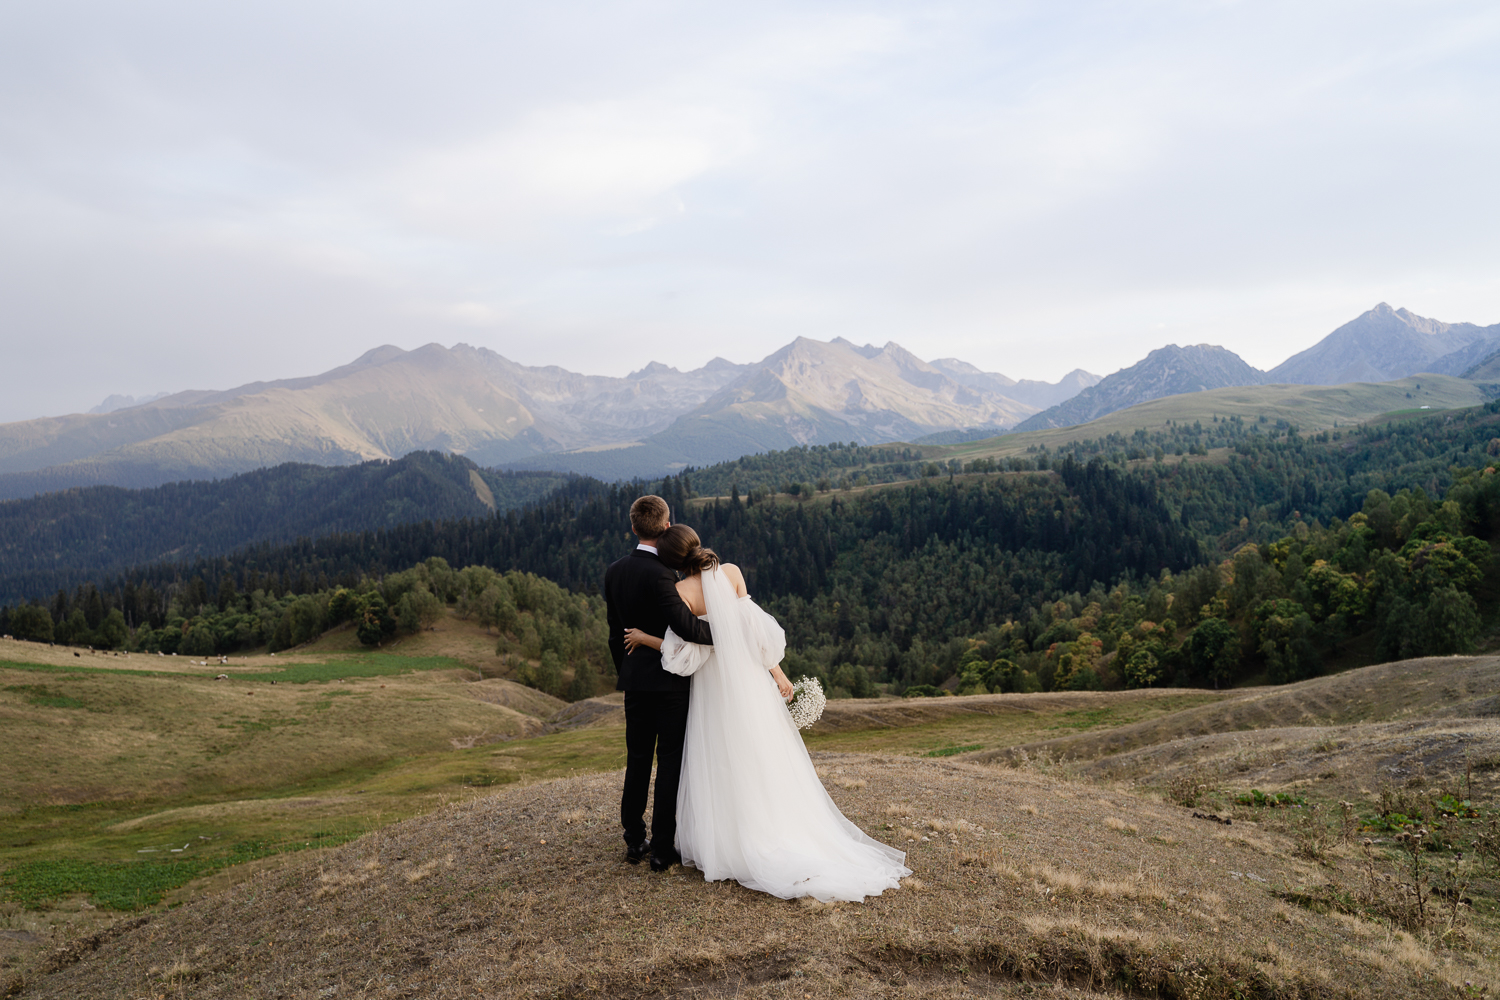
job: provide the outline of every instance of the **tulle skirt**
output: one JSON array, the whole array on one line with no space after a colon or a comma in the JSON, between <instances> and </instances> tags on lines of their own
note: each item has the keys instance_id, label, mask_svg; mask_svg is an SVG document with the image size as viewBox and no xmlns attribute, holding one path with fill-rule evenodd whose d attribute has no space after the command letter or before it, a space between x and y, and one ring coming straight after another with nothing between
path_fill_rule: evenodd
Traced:
<instances>
[{"instance_id":1,"label":"tulle skirt","mask_svg":"<svg viewBox=\"0 0 1500 1000\"><path fill-rule=\"evenodd\" d=\"M859 900L895 887L911 871L904 865L905 853L870 838L843 816L824 788L767 669L779 660L785 639L778 624L748 598L736 599L732 584L716 570L704 575L705 598L716 645L675 650L679 657L693 655L700 663L693 676L677 812L677 846L685 864L698 868L708 880L734 879L749 888L783 898L810 896L820 900Z\"/></svg>"}]
</instances>

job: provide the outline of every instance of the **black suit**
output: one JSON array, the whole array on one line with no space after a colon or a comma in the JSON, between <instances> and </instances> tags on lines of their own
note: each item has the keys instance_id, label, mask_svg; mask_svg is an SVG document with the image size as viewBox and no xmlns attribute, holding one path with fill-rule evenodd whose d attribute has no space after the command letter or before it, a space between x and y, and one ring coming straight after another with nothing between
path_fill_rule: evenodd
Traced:
<instances>
[{"instance_id":1,"label":"black suit","mask_svg":"<svg viewBox=\"0 0 1500 1000\"><path fill-rule=\"evenodd\" d=\"M609 644L618 675L617 689L625 692L627 760L620 812L626 841L634 845L645 839L644 813L654 757L657 764L657 779L650 832L655 856L665 859L673 857L676 825L675 805L679 785L691 680L662 670L660 652L640 645L628 655L624 648L623 629L634 627L661 639L668 626L686 641L712 645L710 626L693 614L676 591L677 576L654 553L638 548L606 569L604 584L609 630Z\"/></svg>"}]
</instances>

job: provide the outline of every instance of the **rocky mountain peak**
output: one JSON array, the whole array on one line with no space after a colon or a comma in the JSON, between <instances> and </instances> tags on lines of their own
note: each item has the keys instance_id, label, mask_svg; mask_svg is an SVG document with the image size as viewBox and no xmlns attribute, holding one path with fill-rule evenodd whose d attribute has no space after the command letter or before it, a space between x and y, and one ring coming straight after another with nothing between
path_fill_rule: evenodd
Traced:
<instances>
[{"instance_id":1,"label":"rocky mountain peak","mask_svg":"<svg viewBox=\"0 0 1500 1000\"><path fill-rule=\"evenodd\" d=\"M1258 385L1265 381L1265 374L1244 362L1239 356L1219 346L1207 344L1183 346L1170 344L1152 351L1141 362L1113 374L1084 389L1071 398L1021 423L1015 429L1020 431L1069 426L1090 421L1124 408L1156 398L1231 386Z\"/></svg>"}]
</instances>

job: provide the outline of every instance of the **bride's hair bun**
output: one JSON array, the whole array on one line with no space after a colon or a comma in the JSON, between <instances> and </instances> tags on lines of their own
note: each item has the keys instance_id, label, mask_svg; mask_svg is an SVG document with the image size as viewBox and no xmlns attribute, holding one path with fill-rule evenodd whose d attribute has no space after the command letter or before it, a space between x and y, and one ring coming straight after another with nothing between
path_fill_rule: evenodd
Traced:
<instances>
[{"instance_id":1,"label":"bride's hair bun","mask_svg":"<svg viewBox=\"0 0 1500 1000\"><path fill-rule=\"evenodd\" d=\"M662 561L671 568L692 576L718 566L720 561L714 550L702 546L699 536L691 527L675 523L658 539L656 545Z\"/></svg>"}]
</instances>

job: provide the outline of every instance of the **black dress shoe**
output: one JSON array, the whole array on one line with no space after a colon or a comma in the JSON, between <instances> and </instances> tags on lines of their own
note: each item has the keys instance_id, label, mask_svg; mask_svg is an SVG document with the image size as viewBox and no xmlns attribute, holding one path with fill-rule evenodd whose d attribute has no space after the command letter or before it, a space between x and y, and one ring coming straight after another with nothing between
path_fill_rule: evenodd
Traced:
<instances>
[{"instance_id":1,"label":"black dress shoe","mask_svg":"<svg viewBox=\"0 0 1500 1000\"><path fill-rule=\"evenodd\" d=\"M660 855L653 853L650 860L651 871L660 873L666 871L676 864L681 863L681 855L675 849L668 854Z\"/></svg>"},{"instance_id":2,"label":"black dress shoe","mask_svg":"<svg viewBox=\"0 0 1500 1000\"><path fill-rule=\"evenodd\" d=\"M638 844L632 845L627 843L627 849L626 858L627 862L633 865L638 863L650 853L650 840L643 840Z\"/></svg>"}]
</instances>

